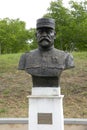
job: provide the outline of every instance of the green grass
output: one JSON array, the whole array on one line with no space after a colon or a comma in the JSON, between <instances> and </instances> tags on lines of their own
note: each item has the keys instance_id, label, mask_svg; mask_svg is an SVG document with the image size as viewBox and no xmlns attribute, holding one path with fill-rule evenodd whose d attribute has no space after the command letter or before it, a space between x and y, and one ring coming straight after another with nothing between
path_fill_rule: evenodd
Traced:
<instances>
[{"instance_id":1,"label":"green grass","mask_svg":"<svg viewBox=\"0 0 87 130\"><path fill-rule=\"evenodd\" d=\"M28 101L27 97L30 93L31 94L32 81L31 76L24 71L17 70L19 61L21 54L21 53L18 54L12 54L0 55L0 117L27 117L28 115ZM61 76L60 84L62 92L62 93L64 96L64 116L67 118L87 118L87 52L73 52L72 55L73 53L75 64L75 68L68 70L64 71Z\"/></svg>"},{"instance_id":2,"label":"green grass","mask_svg":"<svg viewBox=\"0 0 87 130\"><path fill-rule=\"evenodd\" d=\"M19 59L21 55L21 53L17 54L8 54L0 55L0 73L3 72L11 71L12 70L17 69L17 64L18 66ZM83 63L86 59L87 61L87 52L73 52L74 59L76 63L78 62L82 62L83 60Z\"/></svg>"},{"instance_id":3,"label":"green grass","mask_svg":"<svg viewBox=\"0 0 87 130\"><path fill-rule=\"evenodd\" d=\"M6 113L6 112L5 108L1 108L3 109L0 109L0 115L2 113Z\"/></svg>"},{"instance_id":4,"label":"green grass","mask_svg":"<svg viewBox=\"0 0 87 130\"><path fill-rule=\"evenodd\" d=\"M85 51L83 52L73 52L73 54L74 58L78 60L78 59L85 60L87 59L87 52Z\"/></svg>"},{"instance_id":5,"label":"green grass","mask_svg":"<svg viewBox=\"0 0 87 130\"><path fill-rule=\"evenodd\" d=\"M19 58L21 54L3 54L5 55L0 55L0 73L4 73L5 72L15 70L13 69L17 68L17 63L18 65Z\"/></svg>"}]
</instances>

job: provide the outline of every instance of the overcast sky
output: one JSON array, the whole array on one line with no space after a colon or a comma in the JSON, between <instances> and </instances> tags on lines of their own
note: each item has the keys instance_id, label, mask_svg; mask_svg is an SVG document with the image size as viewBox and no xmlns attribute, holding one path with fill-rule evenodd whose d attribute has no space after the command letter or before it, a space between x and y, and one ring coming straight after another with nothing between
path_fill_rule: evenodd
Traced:
<instances>
[{"instance_id":1,"label":"overcast sky","mask_svg":"<svg viewBox=\"0 0 87 130\"><path fill-rule=\"evenodd\" d=\"M36 26L36 21L37 19L42 17L46 12L47 8L50 6L50 2L52 1L56 1L54 0L0 0L0 19L2 19L7 17L11 19L15 19L20 18L18 19L22 20L26 22L26 27L28 28L32 28ZM66 7L69 0L63 0L65 5ZM74 0L77 1L81 1L79 0ZM82 1L84 0L80 0Z\"/></svg>"}]
</instances>

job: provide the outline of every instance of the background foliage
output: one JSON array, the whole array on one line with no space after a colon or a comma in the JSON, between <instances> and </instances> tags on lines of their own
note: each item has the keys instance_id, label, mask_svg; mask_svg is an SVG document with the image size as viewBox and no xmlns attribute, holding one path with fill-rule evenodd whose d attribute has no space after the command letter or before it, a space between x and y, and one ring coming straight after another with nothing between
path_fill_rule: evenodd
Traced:
<instances>
[{"instance_id":1,"label":"background foliage","mask_svg":"<svg viewBox=\"0 0 87 130\"><path fill-rule=\"evenodd\" d=\"M68 8L64 7L62 0L55 0L57 1L53 1L50 3L50 7L47 9L47 13L42 17L47 17L54 18L56 23L56 34L55 47L59 49L71 51L75 50L80 51L87 51L87 0L84 0L84 2L78 2L70 1L69 3L70 7ZM8 53L13 53L29 51L36 48L37 47L37 43L35 33L35 28L26 29L26 25L24 21L20 21L19 19L14 20L14 19L5 18L2 20L0 20L0 52L1 54Z\"/></svg>"},{"instance_id":2,"label":"background foliage","mask_svg":"<svg viewBox=\"0 0 87 130\"><path fill-rule=\"evenodd\" d=\"M29 35L29 31L27 30L26 30L25 26L25 22L21 21L18 19L15 20L7 18L2 19L4 20L0 20L0 52L1 54L6 53L15 53L20 52L26 50L27 50L28 44Z\"/></svg>"},{"instance_id":3,"label":"background foliage","mask_svg":"<svg viewBox=\"0 0 87 130\"><path fill-rule=\"evenodd\" d=\"M55 19L56 23L56 39L55 44L56 48L61 48L59 49L67 50L71 51L75 49L80 50L87 50L87 2L86 0L83 2L78 3L78 2L71 1L69 2L70 8L65 8L63 5L62 0L58 0L54 2L51 2L50 7L48 9L48 13L43 17L51 17Z\"/></svg>"}]
</instances>

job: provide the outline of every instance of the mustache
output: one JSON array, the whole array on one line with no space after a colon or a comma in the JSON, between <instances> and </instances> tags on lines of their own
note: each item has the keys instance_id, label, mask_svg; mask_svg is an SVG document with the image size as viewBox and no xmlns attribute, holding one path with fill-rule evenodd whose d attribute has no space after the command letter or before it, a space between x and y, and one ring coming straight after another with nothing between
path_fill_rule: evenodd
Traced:
<instances>
[{"instance_id":1,"label":"mustache","mask_svg":"<svg viewBox=\"0 0 87 130\"><path fill-rule=\"evenodd\" d=\"M48 40L47 41L51 42L50 38L48 37L40 37L39 39L39 43L40 42L44 40Z\"/></svg>"}]
</instances>

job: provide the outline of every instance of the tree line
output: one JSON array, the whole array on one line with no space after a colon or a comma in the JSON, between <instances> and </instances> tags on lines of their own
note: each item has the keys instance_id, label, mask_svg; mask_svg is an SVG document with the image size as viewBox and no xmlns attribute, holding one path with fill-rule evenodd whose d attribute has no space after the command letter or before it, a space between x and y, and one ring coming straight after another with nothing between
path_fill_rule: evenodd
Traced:
<instances>
[{"instance_id":1,"label":"tree line","mask_svg":"<svg viewBox=\"0 0 87 130\"><path fill-rule=\"evenodd\" d=\"M20 21L19 19L14 20L14 19L5 18L2 20L0 20L0 52L1 54L10 53L15 53L20 52L26 49L27 49L28 45L27 47L29 37L29 33L28 32L30 31L26 30L25 26L25 22L24 21Z\"/></svg>"},{"instance_id":2,"label":"tree line","mask_svg":"<svg viewBox=\"0 0 87 130\"><path fill-rule=\"evenodd\" d=\"M71 1L69 2L70 8L68 8L64 7L63 2L62 0L55 0L57 1L53 1L50 3L50 7L47 9L47 13L42 17L54 18L56 23L56 34L55 47L62 50L66 50L71 51L75 50L80 51L87 51L87 0L84 0L84 2L77 2ZM10 53L15 53L29 51L36 48L37 47L37 43L35 33L35 28L27 29L26 28L26 24L25 22L20 20L21 19L15 19L3 18L5 19L0 19L0 52L1 54Z\"/></svg>"},{"instance_id":3,"label":"tree line","mask_svg":"<svg viewBox=\"0 0 87 130\"><path fill-rule=\"evenodd\" d=\"M57 33L56 37L55 46L58 48L65 50L73 51L74 50L78 50L80 51L87 50L87 0L86 0L83 2L77 2L71 1L69 2L70 8L65 8L63 5L62 0L58 0L55 2L51 2L50 7L48 9L48 13L45 15L43 16L51 17L55 19L56 21L56 33Z\"/></svg>"}]
</instances>

